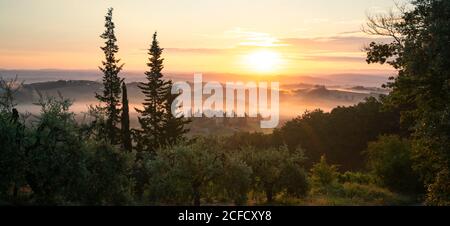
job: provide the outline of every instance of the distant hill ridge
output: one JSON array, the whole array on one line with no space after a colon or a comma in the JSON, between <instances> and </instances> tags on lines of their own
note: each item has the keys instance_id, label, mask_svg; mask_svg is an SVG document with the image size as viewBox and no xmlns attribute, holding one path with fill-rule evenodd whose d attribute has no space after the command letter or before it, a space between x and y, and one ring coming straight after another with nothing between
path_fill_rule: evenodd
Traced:
<instances>
[{"instance_id":1,"label":"distant hill ridge","mask_svg":"<svg viewBox=\"0 0 450 226\"><path fill-rule=\"evenodd\" d=\"M38 92L51 96L57 96L59 91L64 97L77 101L96 102L95 93L101 91L102 85L100 82L84 80L57 80L59 81L37 82L38 83L25 84L16 96L16 100L20 103L32 103L38 100L39 97ZM333 86L329 87L321 85L303 84L297 85L290 85L284 88L281 93L281 98L291 95L294 97L298 97L312 99L320 99L333 101L337 100L353 102L360 101L369 96L376 96L387 93L387 90L379 88L361 86L344 88L337 86ZM137 82L127 83L130 100L130 102L139 103L142 101L142 96Z\"/></svg>"},{"instance_id":2,"label":"distant hill ridge","mask_svg":"<svg viewBox=\"0 0 450 226\"><path fill-rule=\"evenodd\" d=\"M296 84L300 83L317 84L329 86L337 85L375 87L379 87L388 81L388 77L393 75L388 72L382 72L360 73L350 73L307 75L279 75L274 77L283 84ZM96 70L68 70L52 69L30 70L10 70L0 69L0 77L11 78L18 76L20 80L24 80L28 84L40 82L63 80L76 80L101 81L102 75L100 71ZM218 81L223 82L225 81L254 80L256 76L223 73L205 72L203 76L204 81ZM166 78L176 81L191 81L193 77L194 72L174 72L166 71L164 74ZM144 71L123 71L120 76L126 79L127 82L137 82L145 80Z\"/></svg>"}]
</instances>

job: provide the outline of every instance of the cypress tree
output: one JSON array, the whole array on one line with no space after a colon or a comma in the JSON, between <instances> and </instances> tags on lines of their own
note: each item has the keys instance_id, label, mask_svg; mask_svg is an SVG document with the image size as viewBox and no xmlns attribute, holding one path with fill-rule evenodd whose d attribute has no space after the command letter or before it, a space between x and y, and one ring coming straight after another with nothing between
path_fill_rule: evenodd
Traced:
<instances>
[{"instance_id":1,"label":"cypress tree","mask_svg":"<svg viewBox=\"0 0 450 226\"><path fill-rule=\"evenodd\" d=\"M121 80L118 75L124 65L119 65L120 59L116 59L115 55L119 49L116 43L117 41L114 31L115 26L112 19L113 8L109 8L106 16L105 17L105 31L100 37L105 40L105 46L101 47L105 55L105 59L102 63L102 66L98 68L103 72L103 93L100 94L96 93L96 98L101 102L105 104L104 109L107 117L106 124L106 128L107 138L111 144L116 144L119 142L117 125L120 120L120 111L119 106L121 87L120 88Z\"/></svg>"},{"instance_id":2,"label":"cypress tree","mask_svg":"<svg viewBox=\"0 0 450 226\"><path fill-rule=\"evenodd\" d=\"M122 98L121 125L122 143L125 150L131 152L132 150L132 143L130 129L129 111L129 107L127 93L127 88L125 82L123 82L122 85Z\"/></svg>"},{"instance_id":3,"label":"cypress tree","mask_svg":"<svg viewBox=\"0 0 450 226\"><path fill-rule=\"evenodd\" d=\"M180 94L172 94L171 90L173 83L169 80L167 81L163 79L162 69L164 68L163 63L164 59L162 57L163 48L160 48L156 31L153 36L153 40L149 52L149 61L148 65L150 70L145 73L147 80L145 83L140 83L138 87L140 88L145 97L144 108L143 110L135 109L140 114L139 121L142 130L137 131L138 150L145 151L152 153L158 148L176 144L183 139L183 135L189 131L183 127L191 121L185 119L184 116L174 116L171 111L171 107L175 100Z\"/></svg>"},{"instance_id":4,"label":"cypress tree","mask_svg":"<svg viewBox=\"0 0 450 226\"><path fill-rule=\"evenodd\" d=\"M140 115L138 119L141 129L137 131L138 151L145 151L154 154L156 149L163 146L163 131L166 100L166 94L168 91L168 83L163 80L162 68L164 68L163 63L164 59L161 57L163 50L159 45L157 38L157 33L155 32L153 36L153 40L148 53L149 55L149 63L146 63L150 70L145 73L147 81L146 82L142 82L138 85L145 97L143 104L144 109L135 109Z\"/></svg>"}]
</instances>

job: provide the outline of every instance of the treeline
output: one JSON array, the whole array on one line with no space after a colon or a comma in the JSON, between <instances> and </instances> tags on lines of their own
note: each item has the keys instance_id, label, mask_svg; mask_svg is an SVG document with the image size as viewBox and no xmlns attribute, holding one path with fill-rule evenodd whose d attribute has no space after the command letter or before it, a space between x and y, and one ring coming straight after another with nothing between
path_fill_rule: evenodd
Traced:
<instances>
[{"instance_id":1,"label":"treeline","mask_svg":"<svg viewBox=\"0 0 450 226\"><path fill-rule=\"evenodd\" d=\"M269 147L279 147L285 145L292 151L299 147L303 149L308 159L305 163L308 168L320 160L321 156L326 155L328 160L334 164L340 165L341 170L359 171L365 169L365 156L361 153L367 148L368 142L377 140L378 136L382 134L401 134L406 136L408 131L400 126L400 113L396 110L387 110L383 108L383 103L375 98L371 97L362 102L354 106L346 107L338 107L327 113L320 110L308 111L296 118L287 122L280 129L275 129L272 134L252 133L238 133L231 137L226 139L230 148L237 148L243 145L248 145L260 148Z\"/></svg>"}]
</instances>

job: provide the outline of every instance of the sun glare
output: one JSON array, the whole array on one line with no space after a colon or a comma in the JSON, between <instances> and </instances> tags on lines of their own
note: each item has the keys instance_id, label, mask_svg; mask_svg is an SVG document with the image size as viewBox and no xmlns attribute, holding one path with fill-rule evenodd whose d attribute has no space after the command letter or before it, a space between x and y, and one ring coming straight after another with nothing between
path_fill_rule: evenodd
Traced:
<instances>
[{"instance_id":1,"label":"sun glare","mask_svg":"<svg viewBox=\"0 0 450 226\"><path fill-rule=\"evenodd\" d=\"M268 50L258 50L260 51L253 52L249 54L245 57L245 63L248 68L253 71L261 73L265 73L274 72L279 66L281 62L281 58L279 54L276 52Z\"/></svg>"}]
</instances>

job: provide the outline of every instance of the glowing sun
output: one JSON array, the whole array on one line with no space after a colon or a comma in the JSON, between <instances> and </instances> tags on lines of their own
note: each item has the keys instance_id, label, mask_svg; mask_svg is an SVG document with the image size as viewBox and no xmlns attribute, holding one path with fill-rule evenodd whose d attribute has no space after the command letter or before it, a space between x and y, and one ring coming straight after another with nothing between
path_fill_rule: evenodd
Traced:
<instances>
[{"instance_id":1,"label":"glowing sun","mask_svg":"<svg viewBox=\"0 0 450 226\"><path fill-rule=\"evenodd\" d=\"M267 50L258 50L260 51L253 52L245 56L245 63L250 70L262 73L274 72L279 66L281 62L281 58L279 53L273 51Z\"/></svg>"}]
</instances>

